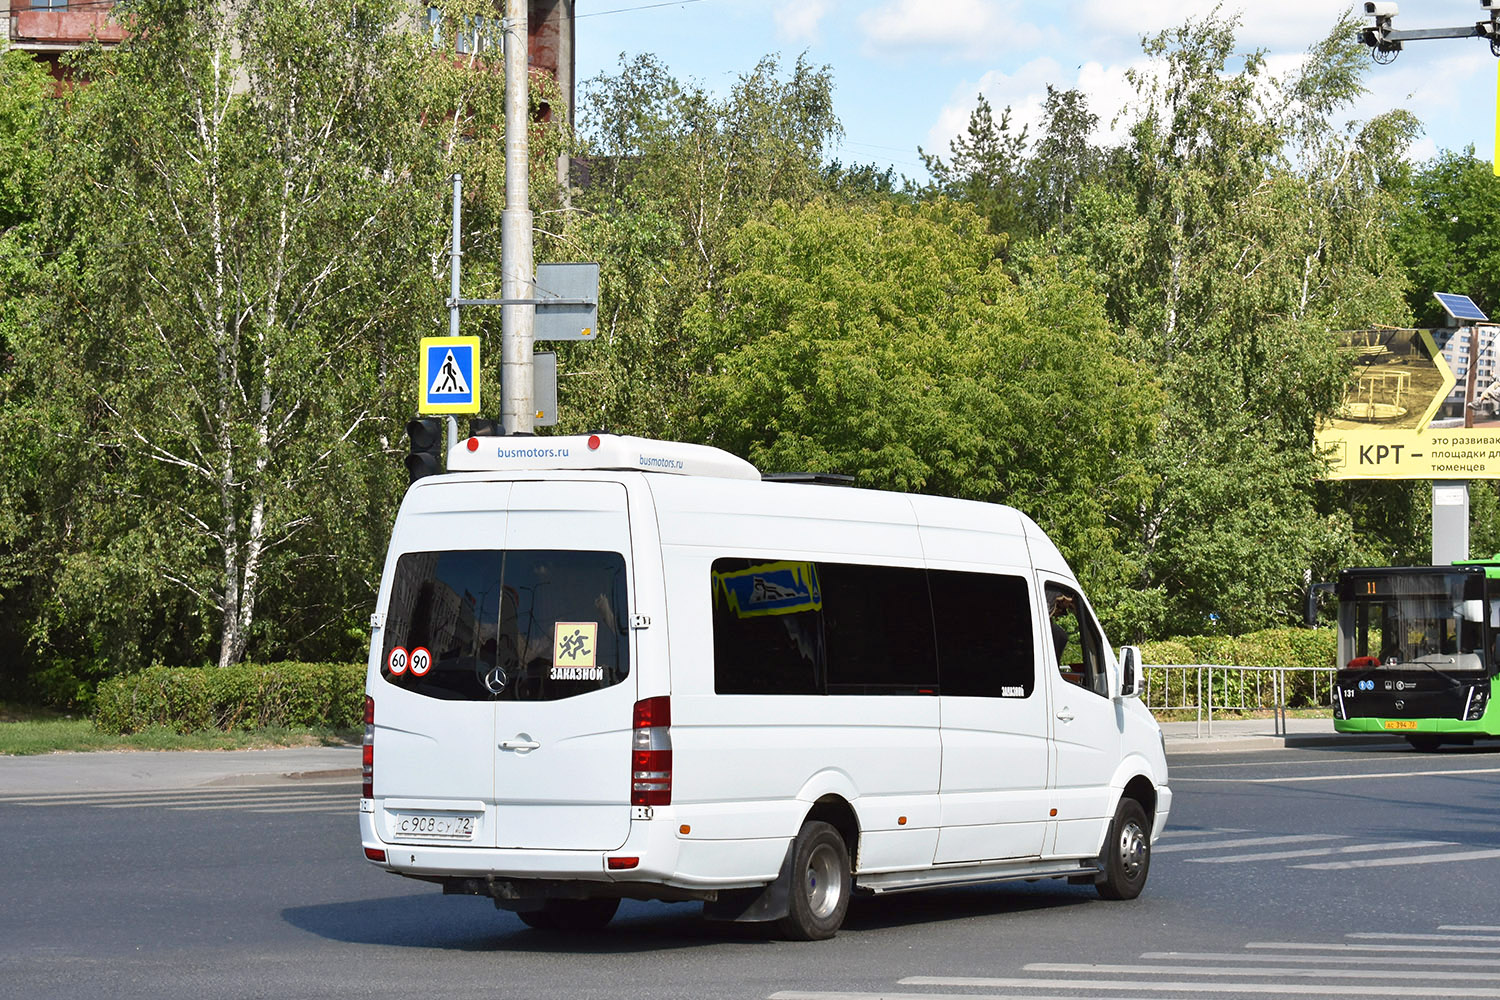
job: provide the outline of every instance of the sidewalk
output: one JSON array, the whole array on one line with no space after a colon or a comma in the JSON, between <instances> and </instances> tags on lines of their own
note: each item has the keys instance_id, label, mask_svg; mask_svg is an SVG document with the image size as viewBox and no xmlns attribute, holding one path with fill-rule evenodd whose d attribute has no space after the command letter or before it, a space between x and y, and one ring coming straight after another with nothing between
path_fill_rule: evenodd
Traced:
<instances>
[{"instance_id":1,"label":"sidewalk","mask_svg":"<svg viewBox=\"0 0 1500 1000\"><path fill-rule=\"evenodd\" d=\"M1378 734L1345 734L1335 733L1332 718L1287 718L1285 735L1276 733L1277 722L1274 718L1256 719L1214 719L1211 723L1206 718L1201 722L1161 722L1169 753L1242 751L1300 746L1357 746L1375 742L1390 742L1400 738Z\"/></svg>"},{"instance_id":2,"label":"sidewalk","mask_svg":"<svg viewBox=\"0 0 1500 1000\"><path fill-rule=\"evenodd\" d=\"M348 780L359 777L361 764L360 746L233 751L160 751L60 753L20 757L0 757L0 795L175 789L242 784L270 784L289 781Z\"/></svg>"},{"instance_id":3,"label":"sidewalk","mask_svg":"<svg viewBox=\"0 0 1500 1000\"><path fill-rule=\"evenodd\" d=\"M63 753L26 757L0 757L0 795L30 795L52 793L175 789L195 787L328 780L350 781L360 775L360 746L242 751L162 751ZM1276 719L1217 719L1212 722L1169 722L1161 724L1170 754L1235 752L1301 746L1356 746L1373 742L1390 742L1393 737L1334 733L1332 719L1286 719L1287 735L1276 734Z\"/></svg>"}]
</instances>

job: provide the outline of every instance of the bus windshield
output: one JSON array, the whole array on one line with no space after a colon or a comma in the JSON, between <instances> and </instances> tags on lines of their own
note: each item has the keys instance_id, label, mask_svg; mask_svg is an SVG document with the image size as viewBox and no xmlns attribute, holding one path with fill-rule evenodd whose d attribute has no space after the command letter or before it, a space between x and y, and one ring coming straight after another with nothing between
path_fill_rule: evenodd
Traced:
<instances>
[{"instance_id":1,"label":"bus windshield","mask_svg":"<svg viewBox=\"0 0 1500 1000\"><path fill-rule=\"evenodd\" d=\"M1500 634L1488 618L1483 575L1458 572L1395 571L1350 575L1342 581L1339 615L1339 663L1347 670L1394 670L1426 667L1445 674L1483 672L1494 658L1489 649L1494 637Z\"/></svg>"}]
</instances>

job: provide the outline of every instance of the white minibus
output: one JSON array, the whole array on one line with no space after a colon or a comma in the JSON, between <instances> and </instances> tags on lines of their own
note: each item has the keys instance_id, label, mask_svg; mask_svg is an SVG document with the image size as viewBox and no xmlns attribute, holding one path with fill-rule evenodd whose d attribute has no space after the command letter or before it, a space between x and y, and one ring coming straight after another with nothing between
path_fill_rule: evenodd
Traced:
<instances>
[{"instance_id":1,"label":"white minibus","mask_svg":"<svg viewBox=\"0 0 1500 1000\"><path fill-rule=\"evenodd\" d=\"M744 460L710 447L602 434L553 438L471 437L450 450L446 473L416 481L395 520L371 630L360 829L366 858L390 872L490 898L534 927L581 929L606 925L622 898L702 902L709 918L772 922L791 939L831 938L842 924L851 896L1018 879L1065 878L1115 900L1139 895L1171 802L1161 730L1137 697L1142 681L1138 650L1113 652L1064 558L1034 522L1008 506L829 485L824 477L765 477Z\"/></svg>"}]
</instances>

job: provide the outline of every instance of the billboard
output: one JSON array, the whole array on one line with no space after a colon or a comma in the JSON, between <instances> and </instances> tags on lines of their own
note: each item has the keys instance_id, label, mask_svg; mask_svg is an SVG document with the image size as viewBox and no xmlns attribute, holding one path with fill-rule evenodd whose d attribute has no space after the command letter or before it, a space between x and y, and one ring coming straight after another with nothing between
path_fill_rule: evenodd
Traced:
<instances>
[{"instance_id":1,"label":"billboard","mask_svg":"<svg viewBox=\"0 0 1500 1000\"><path fill-rule=\"evenodd\" d=\"M1500 327L1484 324L1434 331L1383 327L1343 333L1353 362L1351 378L1342 407L1323 421L1314 437L1319 451L1329 459L1331 479L1449 479L1500 478L1500 380L1496 379L1495 344Z\"/></svg>"}]
</instances>

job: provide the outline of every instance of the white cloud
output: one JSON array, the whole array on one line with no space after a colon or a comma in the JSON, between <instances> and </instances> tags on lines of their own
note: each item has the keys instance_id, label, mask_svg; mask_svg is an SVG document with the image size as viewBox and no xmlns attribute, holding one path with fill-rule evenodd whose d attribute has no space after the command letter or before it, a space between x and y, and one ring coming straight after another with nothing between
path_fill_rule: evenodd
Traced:
<instances>
[{"instance_id":1,"label":"white cloud","mask_svg":"<svg viewBox=\"0 0 1500 1000\"><path fill-rule=\"evenodd\" d=\"M831 9L830 0L790 0L779 5L772 13L778 39L793 44L815 44L821 41L820 25Z\"/></svg>"},{"instance_id":2,"label":"white cloud","mask_svg":"<svg viewBox=\"0 0 1500 1000\"><path fill-rule=\"evenodd\" d=\"M997 50L1014 52L1032 47L1043 39L1043 31L1020 14L1021 3L1016 0L945 0L937 4L930 0L887 0L875 8L861 12L855 20L870 54L896 56L935 52L949 58L975 58L993 55Z\"/></svg>"},{"instance_id":3,"label":"white cloud","mask_svg":"<svg viewBox=\"0 0 1500 1000\"><path fill-rule=\"evenodd\" d=\"M1351 0L1225 0L1220 10L1221 17L1241 16L1236 38L1243 51L1264 48L1271 50L1291 48L1300 51L1327 33L1341 14L1352 6ZM1212 13L1217 3L1197 0L1083 0L1078 9L1080 25L1107 26L1098 33L1112 35L1135 46L1138 37L1181 26L1188 18L1200 19Z\"/></svg>"}]
</instances>

